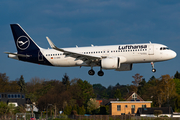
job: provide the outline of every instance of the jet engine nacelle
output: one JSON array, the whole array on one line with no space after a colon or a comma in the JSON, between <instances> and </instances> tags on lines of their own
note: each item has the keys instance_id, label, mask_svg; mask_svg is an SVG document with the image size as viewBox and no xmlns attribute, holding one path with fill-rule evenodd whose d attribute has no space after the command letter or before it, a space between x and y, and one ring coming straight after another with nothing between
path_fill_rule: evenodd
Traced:
<instances>
[{"instance_id":1,"label":"jet engine nacelle","mask_svg":"<svg viewBox=\"0 0 180 120\"><path fill-rule=\"evenodd\" d=\"M132 70L132 68L133 64L121 64L120 68L117 68L116 71L128 71Z\"/></svg>"},{"instance_id":2,"label":"jet engine nacelle","mask_svg":"<svg viewBox=\"0 0 180 120\"><path fill-rule=\"evenodd\" d=\"M122 63L126 61L126 58L122 56L118 56L120 57L108 57L101 60L101 67L104 69L116 69L120 68L121 64Z\"/></svg>"},{"instance_id":3,"label":"jet engine nacelle","mask_svg":"<svg viewBox=\"0 0 180 120\"><path fill-rule=\"evenodd\" d=\"M105 58L101 60L101 67L104 69L116 69L120 67L120 58L118 57L107 57L109 58Z\"/></svg>"}]
</instances>

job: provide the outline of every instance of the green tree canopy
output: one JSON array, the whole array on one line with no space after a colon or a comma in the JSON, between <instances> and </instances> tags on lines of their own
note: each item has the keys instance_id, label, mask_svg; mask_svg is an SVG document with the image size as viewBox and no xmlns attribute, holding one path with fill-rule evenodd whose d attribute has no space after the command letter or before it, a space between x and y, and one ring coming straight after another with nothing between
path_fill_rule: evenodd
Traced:
<instances>
[{"instance_id":1,"label":"green tree canopy","mask_svg":"<svg viewBox=\"0 0 180 120\"><path fill-rule=\"evenodd\" d=\"M177 70L174 76L174 78L179 79L180 79L180 74Z\"/></svg>"},{"instance_id":2,"label":"green tree canopy","mask_svg":"<svg viewBox=\"0 0 180 120\"><path fill-rule=\"evenodd\" d=\"M26 93L26 86L25 81L23 75L21 75L21 77L20 77L18 82L17 80L17 84L18 84L20 88L20 92L25 93Z\"/></svg>"}]
</instances>

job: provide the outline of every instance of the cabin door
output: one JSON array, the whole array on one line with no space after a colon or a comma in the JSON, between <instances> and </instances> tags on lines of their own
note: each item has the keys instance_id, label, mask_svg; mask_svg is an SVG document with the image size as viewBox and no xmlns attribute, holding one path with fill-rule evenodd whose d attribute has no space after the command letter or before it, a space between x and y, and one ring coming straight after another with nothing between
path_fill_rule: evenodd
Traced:
<instances>
[{"instance_id":1,"label":"cabin door","mask_svg":"<svg viewBox=\"0 0 180 120\"><path fill-rule=\"evenodd\" d=\"M38 53L38 61L43 61L43 56L40 50Z\"/></svg>"},{"instance_id":2,"label":"cabin door","mask_svg":"<svg viewBox=\"0 0 180 120\"><path fill-rule=\"evenodd\" d=\"M149 45L148 48L148 54L150 55L154 55L154 45Z\"/></svg>"}]
</instances>

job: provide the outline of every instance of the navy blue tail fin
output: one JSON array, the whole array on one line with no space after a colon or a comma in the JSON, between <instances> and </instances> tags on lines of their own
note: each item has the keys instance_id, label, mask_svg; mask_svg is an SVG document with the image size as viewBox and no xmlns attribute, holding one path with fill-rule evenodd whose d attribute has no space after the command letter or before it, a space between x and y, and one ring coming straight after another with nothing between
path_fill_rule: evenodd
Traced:
<instances>
[{"instance_id":1,"label":"navy blue tail fin","mask_svg":"<svg viewBox=\"0 0 180 120\"><path fill-rule=\"evenodd\" d=\"M32 39L24 30L19 24L11 24L11 26L10 24L11 28L14 38L16 46L18 53L24 53L36 50L39 50L39 47Z\"/></svg>"}]
</instances>

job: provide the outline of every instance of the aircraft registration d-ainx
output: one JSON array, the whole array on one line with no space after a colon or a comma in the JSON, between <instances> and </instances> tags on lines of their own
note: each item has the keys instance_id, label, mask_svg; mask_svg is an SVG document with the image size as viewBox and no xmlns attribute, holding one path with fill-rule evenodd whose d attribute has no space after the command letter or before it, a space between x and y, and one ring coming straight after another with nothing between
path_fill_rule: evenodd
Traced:
<instances>
[{"instance_id":1,"label":"aircraft registration d-ainx","mask_svg":"<svg viewBox=\"0 0 180 120\"><path fill-rule=\"evenodd\" d=\"M117 71L127 71L132 70L132 67L134 63L151 63L152 67L152 72L156 72L156 69L154 67L154 62L157 62L164 61L172 59L176 57L176 53L172 50L170 50L167 46L160 44L151 43L137 44L117 45L103 46L95 46L91 45L90 47L78 47L78 46L71 48L59 48L55 46L51 40L47 37L46 37L52 49L44 49L38 46L33 40L24 30L19 24L10 24L17 49L17 53L4 52L8 54L8 57L14 59L22 61L40 64L44 65L61 67L84 66L88 66L92 68L88 71L89 76L90 75L94 75L96 73L95 72L92 67L99 66L101 71L97 71L99 76L103 76L104 74L105 73L101 70L103 69L113 69Z\"/></svg>"}]
</instances>

